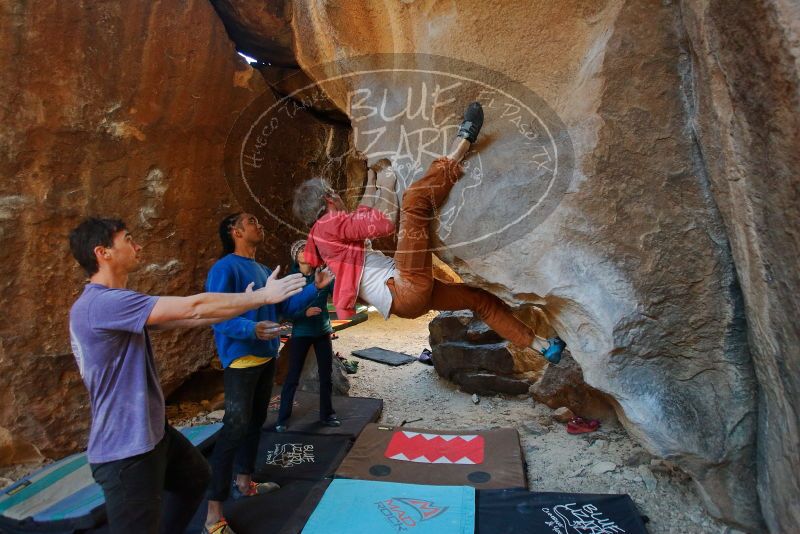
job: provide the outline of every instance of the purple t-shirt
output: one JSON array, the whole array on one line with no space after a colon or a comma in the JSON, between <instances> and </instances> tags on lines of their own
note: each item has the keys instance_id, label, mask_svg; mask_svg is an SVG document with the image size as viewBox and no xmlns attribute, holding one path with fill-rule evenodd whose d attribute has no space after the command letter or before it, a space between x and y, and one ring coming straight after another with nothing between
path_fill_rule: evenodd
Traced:
<instances>
[{"instance_id":1,"label":"purple t-shirt","mask_svg":"<svg viewBox=\"0 0 800 534\"><path fill-rule=\"evenodd\" d=\"M144 325L158 298L125 289L113 289L99 284L89 283L72 307L70 314L70 335L73 352L90 397L92 418L88 449L88 462L97 463L114 461L151 451L164 435L165 421L164 399L156 371L150 340Z\"/></svg>"}]
</instances>

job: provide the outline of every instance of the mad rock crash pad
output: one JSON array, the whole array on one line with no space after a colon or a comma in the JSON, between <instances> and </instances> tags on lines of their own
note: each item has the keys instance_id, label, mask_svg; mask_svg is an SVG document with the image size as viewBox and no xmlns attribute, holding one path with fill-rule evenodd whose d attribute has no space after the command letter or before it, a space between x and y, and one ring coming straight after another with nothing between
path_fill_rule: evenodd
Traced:
<instances>
[{"instance_id":1,"label":"mad rock crash pad","mask_svg":"<svg viewBox=\"0 0 800 534\"><path fill-rule=\"evenodd\" d=\"M360 534L385 534L410 531L416 534L473 534L475 526L475 489L465 486L437 486L337 479L331 484L303 530L303 534L328 534L337 533Z\"/></svg>"},{"instance_id":2,"label":"mad rock crash pad","mask_svg":"<svg viewBox=\"0 0 800 534\"><path fill-rule=\"evenodd\" d=\"M629 495L578 494L556 493L538 493L521 490L479 490L477 494L477 507L476 534L646 534L644 523Z\"/></svg>"},{"instance_id":3,"label":"mad rock crash pad","mask_svg":"<svg viewBox=\"0 0 800 534\"><path fill-rule=\"evenodd\" d=\"M518 432L513 429L503 429L468 431L451 431L429 430L404 427L390 427L371 424L365 428L336 472L336 477L341 478L441 485L467 485L480 489L527 488L527 480Z\"/></svg>"}]
</instances>

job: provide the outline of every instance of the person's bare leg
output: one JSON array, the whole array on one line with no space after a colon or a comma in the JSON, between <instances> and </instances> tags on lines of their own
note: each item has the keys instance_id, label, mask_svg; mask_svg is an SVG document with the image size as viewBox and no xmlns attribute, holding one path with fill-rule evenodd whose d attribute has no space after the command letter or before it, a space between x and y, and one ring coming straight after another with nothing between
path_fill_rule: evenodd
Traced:
<instances>
[{"instance_id":1,"label":"person's bare leg","mask_svg":"<svg viewBox=\"0 0 800 534\"><path fill-rule=\"evenodd\" d=\"M455 140L447 157L452 160L459 162L463 159L471 146L471 144L468 140L458 137Z\"/></svg>"},{"instance_id":2,"label":"person's bare leg","mask_svg":"<svg viewBox=\"0 0 800 534\"><path fill-rule=\"evenodd\" d=\"M377 200L376 175L375 171L370 168L367 175L367 181L363 195L359 205L364 205L373 208Z\"/></svg>"},{"instance_id":3,"label":"person's bare leg","mask_svg":"<svg viewBox=\"0 0 800 534\"><path fill-rule=\"evenodd\" d=\"M535 334L535 338L530 346L532 348L538 352L541 352L549 346L549 344L546 338L543 338Z\"/></svg>"},{"instance_id":4,"label":"person's bare leg","mask_svg":"<svg viewBox=\"0 0 800 534\"><path fill-rule=\"evenodd\" d=\"M223 515L223 503L219 501L208 500L208 510L205 525L209 527L217 523L222 519Z\"/></svg>"},{"instance_id":5,"label":"person's bare leg","mask_svg":"<svg viewBox=\"0 0 800 534\"><path fill-rule=\"evenodd\" d=\"M237 474L236 479L236 483L240 491L244 493L249 489L253 477L249 474Z\"/></svg>"},{"instance_id":6,"label":"person's bare leg","mask_svg":"<svg viewBox=\"0 0 800 534\"><path fill-rule=\"evenodd\" d=\"M377 199L373 207L378 210L383 212L393 223L397 223L399 208L397 200L396 185L396 175L390 166L380 171L376 181L377 195Z\"/></svg>"}]
</instances>

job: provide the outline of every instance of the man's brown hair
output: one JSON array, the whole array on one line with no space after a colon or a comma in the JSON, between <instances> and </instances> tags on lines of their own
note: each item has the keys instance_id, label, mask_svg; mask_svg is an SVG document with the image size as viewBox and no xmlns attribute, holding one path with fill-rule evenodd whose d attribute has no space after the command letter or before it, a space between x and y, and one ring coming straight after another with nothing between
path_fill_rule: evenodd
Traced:
<instances>
[{"instance_id":1,"label":"man's brown hair","mask_svg":"<svg viewBox=\"0 0 800 534\"><path fill-rule=\"evenodd\" d=\"M377 173L387 168L392 166L391 161L387 158L382 158L376 162L370 167L373 171Z\"/></svg>"}]
</instances>

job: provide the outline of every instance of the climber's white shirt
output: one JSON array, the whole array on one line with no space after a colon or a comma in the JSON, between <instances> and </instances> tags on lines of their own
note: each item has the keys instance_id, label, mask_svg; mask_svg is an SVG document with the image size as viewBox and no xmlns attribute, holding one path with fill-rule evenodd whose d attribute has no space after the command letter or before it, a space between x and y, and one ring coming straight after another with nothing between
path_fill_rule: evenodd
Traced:
<instances>
[{"instance_id":1,"label":"climber's white shirt","mask_svg":"<svg viewBox=\"0 0 800 534\"><path fill-rule=\"evenodd\" d=\"M364 302L376 308L385 319L389 319L392 301L391 293L386 283L388 279L394 277L396 272L394 259L380 252L369 249L365 250L364 266L359 286L358 298Z\"/></svg>"}]
</instances>

